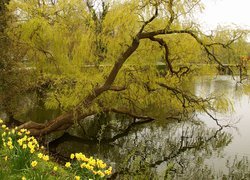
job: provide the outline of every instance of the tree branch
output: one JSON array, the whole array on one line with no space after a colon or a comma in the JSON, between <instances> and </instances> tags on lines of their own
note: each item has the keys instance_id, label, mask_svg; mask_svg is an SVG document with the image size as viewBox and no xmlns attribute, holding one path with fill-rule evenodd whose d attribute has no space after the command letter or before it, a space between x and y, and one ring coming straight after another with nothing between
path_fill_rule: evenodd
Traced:
<instances>
[{"instance_id":1,"label":"tree branch","mask_svg":"<svg viewBox=\"0 0 250 180\"><path fill-rule=\"evenodd\" d=\"M175 0L169 0L168 5L168 10L170 14L170 17L167 25L165 29L169 30L171 25L172 25L173 22L175 18L175 14L173 10L173 1Z\"/></svg>"},{"instance_id":2,"label":"tree branch","mask_svg":"<svg viewBox=\"0 0 250 180\"><path fill-rule=\"evenodd\" d=\"M155 41L159 43L160 45L164 47L165 51L165 59L166 63L168 66L171 73L173 74L174 72L171 62L169 60L169 49L165 41L161 38L150 37L149 39L152 41Z\"/></svg>"},{"instance_id":3,"label":"tree branch","mask_svg":"<svg viewBox=\"0 0 250 180\"><path fill-rule=\"evenodd\" d=\"M108 89L111 91L117 91L117 92L126 90L128 88L125 86L112 86Z\"/></svg>"},{"instance_id":4,"label":"tree branch","mask_svg":"<svg viewBox=\"0 0 250 180\"><path fill-rule=\"evenodd\" d=\"M99 87L94 88L93 92L87 96L84 100L77 105L77 109L81 109L82 106L87 107L92 103L92 101L104 92L110 89L116 77L123 65L126 60L135 52L139 45L139 41L138 38L134 38L132 43L127 49L124 53L122 53L114 65L107 78L103 85Z\"/></svg>"},{"instance_id":5,"label":"tree branch","mask_svg":"<svg viewBox=\"0 0 250 180\"><path fill-rule=\"evenodd\" d=\"M142 33L145 27L155 19L158 15L158 7L159 6L155 5L155 12L153 16L147 21L145 21L140 30L139 33Z\"/></svg>"},{"instance_id":6,"label":"tree branch","mask_svg":"<svg viewBox=\"0 0 250 180\"><path fill-rule=\"evenodd\" d=\"M209 49L212 45L210 44L205 44L193 31L187 29L183 30L170 30L162 29L160 30L148 32L145 32L138 35L138 38L141 39L149 39L154 37L155 36L160 35L177 34L187 34L191 36L195 39L197 43L201 45L207 54L207 55L209 59L214 61L222 67L225 68L229 69L229 70L233 75L233 72L231 68L222 64L220 61Z\"/></svg>"}]
</instances>

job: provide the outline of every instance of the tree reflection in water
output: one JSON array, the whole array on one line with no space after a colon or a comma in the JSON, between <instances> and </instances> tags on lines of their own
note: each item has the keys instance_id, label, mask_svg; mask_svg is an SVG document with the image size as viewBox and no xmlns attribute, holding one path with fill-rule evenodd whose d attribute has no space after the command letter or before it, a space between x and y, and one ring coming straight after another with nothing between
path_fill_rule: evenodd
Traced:
<instances>
[{"instance_id":1,"label":"tree reflection in water","mask_svg":"<svg viewBox=\"0 0 250 180\"><path fill-rule=\"evenodd\" d=\"M212 170L208 168L205 162L209 158L221 155L223 148L227 146L232 140L232 136L224 131L224 127L219 127L216 129L207 128L205 124L197 123L197 121L186 121L177 123L164 123L151 120L146 121L129 121L134 125L128 124L124 125L123 131L115 131L115 128L111 128L106 125L106 129L102 124L98 132L93 128L91 133L85 132L83 137L78 137L66 134L50 143L50 148L63 156L69 156L70 153L80 151L88 155L95 155L111 163L115 170L112 179L128 179L132 177L135 179L174 179L192 179L197 177L200 179L205 179L214 177ZM122 130L121 123L116 129ZM102 138L95 135L100 135L100 129ZM119 122L128 122L122 120ZM96 124L92 127L97 127Z\"/></svg>"}]
</instances>

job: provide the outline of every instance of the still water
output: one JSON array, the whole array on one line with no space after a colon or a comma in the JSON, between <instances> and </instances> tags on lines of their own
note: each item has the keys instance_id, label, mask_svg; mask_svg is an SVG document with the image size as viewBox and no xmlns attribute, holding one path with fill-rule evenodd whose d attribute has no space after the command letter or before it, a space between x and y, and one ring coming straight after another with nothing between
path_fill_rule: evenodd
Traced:
<instances>
[{"instance_id":1,"label":"still water","mask_svg":"<svg viewBox=\"0 0 250 180\"><path fill-rule=\"evenodd\" d=\"M197 112L193 115L193 119L181 122L161 121L138 123L139 119L131 119L117 114L102 115L96 120L97 117L91 117L85 122L84 127L76 127L69 132L73 137L67 134L58 139L55 139L63 134L58 133L52 137L48 137L49 147L52 151L62 157L68 157L71 153L78 152L82 152L89 156L95 156L104 160L114 167L115 172L111 179L246 179L250 178L250 170L248 166L246 158L250 157L250 95L245 88L230 76L219 76L215 77L202 77L198 78L191 84L194 95L205 97L216 95L231 100L228 102L229 108L225 111L218 113L210 112L218 119L220 124L225 125L230 125L230 127L221 128L206 114ZM27 116L33 119L39 119L44 112L32 114L40 117L33 117L31 113ZM51 113L51 117L44 117L49 119L57 114L57 112ZM237 161L244 162L244 167L242 164L238 165Z\"/></svg>"},{"instance_id":2,"label":"still water","mask_svg":"<svg viewBox=\"0 0 250 180\"><path fill-rule=\"evenodd\" d=\"M196 84L196 94L199 95L205 90L207 95L215 92L226 98L230 100L234 108L232 112L222 113L218 115L222 122L223 123L231 123L236 129L232 128L227 130L233 135L233 141L224 149L225 153L231 156L236 154L240 156L250 156L250 93L240 84L236 84L232 77L224 76L220 76L209 81L209 86L207 80L202 80ZM209 125L211 125L211 122L209 122L209 119L201 115L200 117L204 121Z\"/></svg>"},{"instance_id":3,"label":"still water","mask_svg":"<svg viewBox=\"0 0 250 180\"><path fill-rule=\"evenodd\" d=\"M250 95L248 85L247 87L237 83L233 77L229 76L219 76L213 79L206 77L208 78L202 78L197 81L195 90L195 94L200 95L216 93L218 95L223 96L228 99L229 99L233 107L233 111L229 111L225 113L218 113L217 115L220 120L222 124L230 123L232 127L225 130L232 135L232 141L223 149L223 154L220 158L214 157L208 160L209 164L216 169L223 170L221 171L227 172L228 170L225 166L227 160L231 160L232 163L236 156L238 160L239 159L250 158ZM208 127L215 127L215 125L210 121L208 117L203 114L200 114L199 117L206 123ZM249 85L248 79L245 84Z\"/></svg>"},{"instance_id":4,"label":"still water","mask_svg":"<svg viewBox=\"0 0 250 180\"><path fill-rule=\"evenodd\" d=\"M107 117L99 117L102 121L116 122L115 126L127 131L118 131L106 126L102 124L98 124L90 118L88 124L88 128L83 130L80 128L72 130L70 133L82 138L65 137L55 141L51 145L51 149L62 156L67 157L70 153L80 151L88 155L93 155L103 159L114 167L116 173L111 177L114 179L213 179L238 179L233 173L243 167L238 165L234 171L236 163L235 158L239 161L244 160L250 156L250 97L248 92L230 76L218 76L214 78L208 77L196 78L193 89L195 95L204 97L216 95L230 100L229 104L231 108L223 112L217 113L210 112L218 119L220 124L225 125L229 124L231 126L221 129L208 115L201 113L197 113L192 117L196 120L191 121L177 122L172 123L164 121L156 121L143 124L137 124L137 120L132 120L122 116L114 115L114 114ZM247 179L250 171L248 166L244 167L243 176L238 177ZM135 122L134 127L128 125ZM93 137L100 137L99 139Z\"/></svg>"}]
</instances>

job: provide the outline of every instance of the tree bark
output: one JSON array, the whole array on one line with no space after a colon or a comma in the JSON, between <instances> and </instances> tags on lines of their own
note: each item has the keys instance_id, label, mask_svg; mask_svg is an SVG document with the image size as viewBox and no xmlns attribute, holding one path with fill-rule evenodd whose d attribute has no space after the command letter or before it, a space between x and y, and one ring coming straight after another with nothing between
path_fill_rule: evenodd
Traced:
<instances>
[{"instance_id":1,"label":"tree bark","mask_svg":"<svg viewBox=\"0 0 250 180\"><path fill-rule=\"evenodd\" d=\"M19 128L23 128L28 129L31 133L32 135L36 136L40 136L51 133L52 132L58 130L66 129L72 125L73 123L72 119L73 117L71 112L67 112L67 113L61 115L51 121L50 121L47 123L42 124L31 121L28 122L23 124L24 125L19 126Z\"/></svg>"}]
</instances>

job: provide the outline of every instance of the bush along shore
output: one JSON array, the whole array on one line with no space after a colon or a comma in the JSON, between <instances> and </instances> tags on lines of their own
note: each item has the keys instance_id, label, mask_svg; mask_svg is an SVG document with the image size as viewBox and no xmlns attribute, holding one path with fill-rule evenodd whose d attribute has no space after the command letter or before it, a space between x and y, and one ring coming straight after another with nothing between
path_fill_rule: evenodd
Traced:
<instances>
[{"instance_id":1,"label":"bush along shore","mask_svg":"<svg viewBox=\"0 0 250 180\"><path fill-rule=\"evenodd\" d=\"M80 153L71 154L69 162L66 162L64 166L60 165L54 161L52 159L48 154L43 146L39 146L39 144L36 138L30 135L29 131L25 129L18 129L17 127L10 129L4 124L3 120L0 119L0 162L0 179L3 180L17 180L55 180L60 179L67 180L94 179L92 180L107 179L111 175L112 171L112 166L108 167L106 163L99 159L95 159L92 157L86 157L84 154Z\"/></svg>"}]
</instances>

